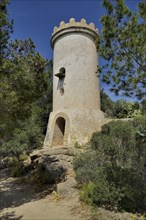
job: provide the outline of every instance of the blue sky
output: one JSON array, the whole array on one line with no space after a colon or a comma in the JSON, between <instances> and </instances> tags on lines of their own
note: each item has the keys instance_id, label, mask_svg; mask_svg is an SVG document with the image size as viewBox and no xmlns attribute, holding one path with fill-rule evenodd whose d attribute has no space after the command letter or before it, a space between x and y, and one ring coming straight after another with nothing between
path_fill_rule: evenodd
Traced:
<instances>
[{"instance_id":1,"label":"blue sky","mask_svg":"<svg viewBox=\"0 0 146 220\"><path fill-rule=\"evenodd\" d=\"M70 18L74 17L78 22L82 18L86 19L87 23L93 22L100 32L102 27L100 21L101 16L104 15L104 10L101 6L101 0L76 0L72 1L68 0L69 1L63 0L56 0L52 1L48 0L10 0L10 4L8 9L10 16L14 21L14 32L12 35L12 39L24 39L30 37L34 42L36 46L36 50L45 58L52 59L53 53L52 49L50 45L50 40L51 36L54 26L59 26L59 23L62 21L68 22ZM136 9L136 6L139 0L126 0L128 6L134 10ZM115 99L115 96L111 94L111 97ZM99 58L99 64L102 62Z\"/></svg>"}]
</instances>

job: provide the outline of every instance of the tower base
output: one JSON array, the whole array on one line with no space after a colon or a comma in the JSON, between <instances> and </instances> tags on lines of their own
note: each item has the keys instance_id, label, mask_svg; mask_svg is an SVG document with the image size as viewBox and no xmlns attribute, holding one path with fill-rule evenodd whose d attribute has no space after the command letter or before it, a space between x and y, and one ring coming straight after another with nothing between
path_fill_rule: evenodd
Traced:
<instances>
[{"instance_id":1,"label":"tower base","mask_svg":"<svg viewBox=\"0 0 146 220\"><path fill-rule=\"evenodd\" d=\"M61 111L56 111L51 113L50 116L46 135L44 143L44 147L63 146L67 145L74 146L75 143L82 144L83 144L87 143L90 139L93 132L101 130L101 126L106 123L106 119L103 112L99 110L95 109L74 109L72 110L68 109L64 109Z\"/></svg>"}]
</instances>

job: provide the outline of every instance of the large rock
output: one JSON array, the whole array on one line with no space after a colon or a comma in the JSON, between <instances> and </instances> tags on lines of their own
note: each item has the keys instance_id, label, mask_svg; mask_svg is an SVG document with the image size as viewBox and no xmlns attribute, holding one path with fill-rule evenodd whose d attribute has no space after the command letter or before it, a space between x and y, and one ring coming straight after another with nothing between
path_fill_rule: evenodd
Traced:
<instances>
[{"instance_id":1,"label":"large rock","mask_svg":"<svg viewBox=\"0 0 146 220\"><path fill-rule=\"evenodd\" d=\"M42 180L44 178L48 179L48 182L53 183L57 183L61 181L64 181L65 179L66 170L65 165L64 167L62 163L60 163L60 162L56 157L50 156L43 156L39 159L38 163L38 167L40 171L40 175L42 176Z\"/></svg>"},{"instance_id":2,"label":"large rock","mask_svg":"<svg viewBox=\"0 0 146 220\"><path fill-rule=\"evenodd\" d=\"M77 183L74 177L68 177L66 181L61 183L57 184L57 191L59 195L59 196L64 197L72 198L77 196L78 192L76 188Z\"/></svg>"}]
</instances>

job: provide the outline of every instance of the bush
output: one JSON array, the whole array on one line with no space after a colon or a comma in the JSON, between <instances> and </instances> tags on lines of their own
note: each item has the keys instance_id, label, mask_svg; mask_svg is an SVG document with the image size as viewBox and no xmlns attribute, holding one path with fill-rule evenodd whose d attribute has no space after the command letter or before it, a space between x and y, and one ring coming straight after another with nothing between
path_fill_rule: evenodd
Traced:
<instances>
[{"instance_id":1,"label":"bush","mask_svg":"<svg viewBox=\"0 0 146 220\"><path fill-rule=\"evenodd\" d=\"M146 119L140 117L132 121L113 121L108 124L104 125L101 132L97 132L93 134L87 149L84 153L76 157L74 161L74 168L76 172L76 178L81 189L81 199L90 204L106 208L112 210L122 210L136 212L140 212L145 211L146 203L146 185L145 180L146 176L146 172L145 168L146 164L146 144L145 137L138 132L141 125L146 130Z\"/></svg>"},{"instance_id":2,"label":"bush","mask_svg":"<svg viewBox=\"0 0 146 220\"><path fill-rule=\"evenodd\" d=\"M12 177L21 177L25 175L26 173L26 171L24 167L21 163L17 163L16 165L11 168L11 173Z\"/></svg>"},{"instance_id":3,"label":"bush","mask_svg":"<svg viewBox=\"0 0 146 220\"><path fill-rule=\"evenodd\" d=\"M103 89L102 89L100 93L101 97L101 110L109 116L113 118L130 118L134 117L139 116L143 113L144 114L146 108L145 107L145 100L142 101L140 106L139 102L131 102L121 99L120 99L116 101L112 101L109 96L105 93Z\"/></svg>"},{"instance_id":4,"label":"bush","mask_svg":"<svg viewBox=\"0 0 146 220\"><path fill-rule=\"evenodd\" d=\"M19 159L19 161L24 161L28 159L29 158L28 155L24 154L20 154Z\"/></svg>"},{"instance_id":5,"label":"bush","mask_svg":"<svg viewBox=\"0 0 146 220\"><path fill-rule=\"evenodd\" d=\"M9 157L8 160L8 164L7 162L8 167L13 167L17 165L18 164L18 160L14 155L13 157Z\"/></svg>"}]
</instances>

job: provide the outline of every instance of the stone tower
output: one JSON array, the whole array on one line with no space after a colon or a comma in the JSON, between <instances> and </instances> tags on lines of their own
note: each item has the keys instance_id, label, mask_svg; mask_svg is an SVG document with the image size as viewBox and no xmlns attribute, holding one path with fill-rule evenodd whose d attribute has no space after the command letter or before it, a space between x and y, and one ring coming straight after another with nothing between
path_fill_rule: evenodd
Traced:
<instances>
[{"instance_id":1,"label":"stone tower","mask_svg":"<svg viewBox=\"0 0 146 220\"><path fill-rule=\"evenodd\" d=\"M73 145L77 142L80 144L86 143L89 139L94 131L100 130L101 125L104 119L104 115L100 108L100 93L99 78L97 72L97 67L98 63L97 52L95 41L98 37L98 32L93 23L87 24L85 19L81 19L81 22L77 22L72 17L68 23L61 22L59 27L55 27L51 40L51 45L54 50L53 80L53 110L50 116L44 146L48 147L59 145Z\"/></svg>"}]
</instances>

